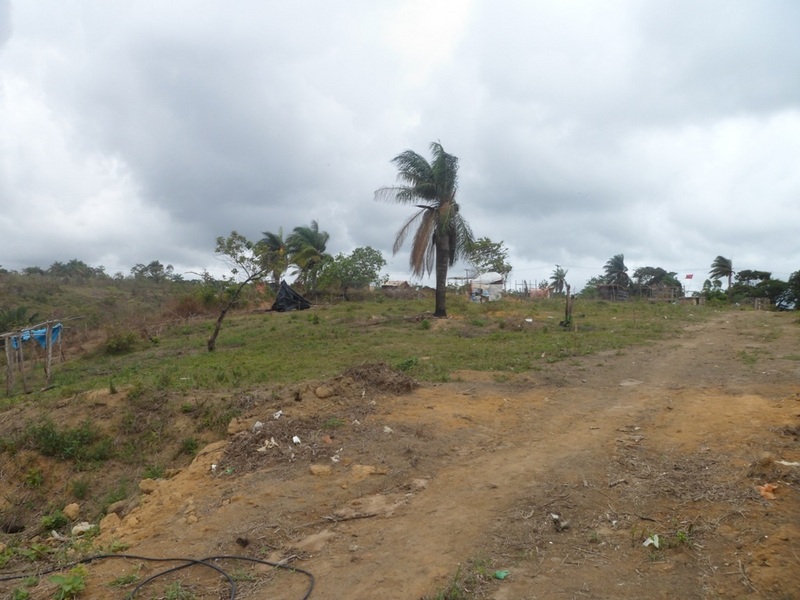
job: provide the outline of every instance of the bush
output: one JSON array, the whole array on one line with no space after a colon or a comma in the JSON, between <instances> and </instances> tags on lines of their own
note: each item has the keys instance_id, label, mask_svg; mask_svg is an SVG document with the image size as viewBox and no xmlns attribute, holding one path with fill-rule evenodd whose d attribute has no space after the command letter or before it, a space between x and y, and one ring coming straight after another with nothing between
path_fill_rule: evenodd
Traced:
<instances>
[{"instance_id":1,"label":"bush","mask_svg":"<svg viewBox=\"0 0 800 600\"><path fill-rule=\"evenodd\" d=\"M111 355L118 355L127 354L133 351L136 347L139 338L135 331L114 329L108 332L104 346L105 353Z\"/></svg>"},{"instance_id":2,"label":"bush","mask_svg":"<svg viewBox=\"0 0 800 600\"><path fill-rule=\"evenodd\" d=\"M193 316L206 313L210 303L206 298L203 298L198 295L184 295L179 298L170 306L169 311L184 319L187 319Z\"/></svg>"},{"instance_id":3,"label":"bush","mask_svg":"<svg viewBox=\"0 0 800 600\"><path fill-rule=\"evenodd\" d=\"M49 515L42 517L41 522L42 527L48 532L54 530L58 531L64 529L69 524L69 520L61 510L57 510Z\"/></svg>"},{"instance_id":4,"label":"bush","mask_svg":"<svg viewBox=\"0 0 800 600\"><path fill-rule=\"evenodd\" d=\"M24 442L43 455L64 460L87 461L103 461L112 457L113 449L112 441L98 432L89 420L75 428L66 428L60 431L51 420L45 420L39 425L32 425L27 428L24 435Z\"/></svg>"}]
</instances>

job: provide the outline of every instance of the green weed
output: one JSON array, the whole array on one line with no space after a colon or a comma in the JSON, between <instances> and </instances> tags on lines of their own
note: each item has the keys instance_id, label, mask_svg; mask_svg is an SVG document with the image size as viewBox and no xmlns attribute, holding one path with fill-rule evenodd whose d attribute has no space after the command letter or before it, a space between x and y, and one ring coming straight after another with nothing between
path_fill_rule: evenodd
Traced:
<instances>
[{"instance_id":1,"label":"green weed","mask_svg":"<svg viewBox=\"0 0 800 600\"><path fill-rule=\"evenodd\" d=\"M66 575L54 575L49 578L50 582L56 586L55 600L67 600L78 597L85 590L86 584L87 571L84 565L79 565L71 569Z\"/></svg>"},{"instance_id":2,"label":"green weed","mask_svg":"<svg viewBox=\"0 0 800 600\"><path fill-rule=\"evenodd\" d=\"M142 477L146 479L159 479L164 477L165 471L164 467L161 465L147 465L144 470Z\"/></svg>"},{"instance_id":3,"label":"green weed","mask_svg":"<svg viewBox=\"0 0 800 600\"><path fill-rule=\"evenodd\" d=\"M128 544L119 540L114 539L111 543L108 548L109 553L113 554L123 552L129 548Z\"/></svg>"},{"instance_id":4,"label":"green weed","mask_svg":"<svg viewBox=\"0 0 800 600\"><path fill-rule=\"evenodd\" d=\"M37 543L32 543L30 546L16 549L16 554L32 562L46 558L52 551L50 547Z\"/></svg>"},{"instance_id":5,"label":"green weed","mask_svg":"<svg viewBox=\"0 0 800 600\"><path fill-rule=\"evenodd\" d=\"M89 495L89 488L91 487L88 479L80 478L82 479L74 479L71 481L69 486L73 496L78 500L85 500Z\"/></svg>"},{"instance_id":6,"label":"green weed","mask_svg":"<svg viewBox=\"0 0 800 600\"><path fill-rule=\"evenodd\" d=\"M163 595L164 600L195 600L196 598L195 594L183 586L181 582L175 582L166 587Z\"/></svg>"},{"instance_id":7,"label":"green weed","mask_svg":"<svg viewBox=\"0 0 800 600\"><path fill-rule=\"evenodd\" d=\"M112 587L122 587L127 586L137 581L138 577L137 573L132 573L128 574L119 576L107 584Z\"/></svg>"},{"instance_id":8,"label":"green weed","mask_svg":"<svg viewBox=\"0 0 800 600\"><path fill-rule=\"evenodd\" d=\"M410 371L413 367L417 366L419 361L417 357L412 357L405 359L396 364L396 368L404 372Z\"/></svg>"},{"instance_id":9,"label":"green weed","mask_svg":"<svg viewBox=\"0 0 800 600\"><path fill-rule=\"evenodd\" d=\"M24 482L25 486L31 488L37 488L41 487L44 481L44 476L40 469L36 468L30 468L25 475Z\"/></svg>"},{"instance_id":10,"label":"green weed","mask_svg":"<svg viewBox=\"0 0 800 600\"><path fill-rule=\"evenodd\" d=\"M345 426L345 420L339 417L331 417L322 423L322 428L328 430L339 428Z\"/></svg>"},{"instance_id":11,"label":"green weed","mask_svg":"<svg viewBox=\"0 0 800 600\"><path fill-rule=\"evenodd\" d=\"M745 364L752 366L757 362L757 355L755 352L749 353L743 349L739 354L740 357Z\"/></svg>"},{"instance_id":12,"label":"green weed","mask_svg":"<svg viewBox=\"0 0 800 600\"><path fill-rule=\"evenodd\" d=\"M69 524L69 519L59 510L57 510L41 518L41 524L42 528L49 532L53 530L61 530Z\"/></svg>"},{"instance_id":13,"label":"green weed","mask_svg":"<svg viewBox=\"0 0 800 600\"><path fill-rule=\"evenodd\" d=\"M191 456L195 456L199 449L199 442L195 437L190 437L185 439L181 442L180 451L182 453Z\"/></svg>"},{"instance_id":14,"label":"green weed","mask_svg":"<svg viewBox=\"0 0 800 600\"><path fill-rule=\"evenodd\" d=\"M23 435L23 440L26 445L46 456L57 458L63 460L73 460L77 462L101 462L109 459L112 454L112 442L108 437L100 433L90 421L86 421L77 427L60 429L51 421L46 418L38 425L29 425Z\"/></svg>"}]
</instances>

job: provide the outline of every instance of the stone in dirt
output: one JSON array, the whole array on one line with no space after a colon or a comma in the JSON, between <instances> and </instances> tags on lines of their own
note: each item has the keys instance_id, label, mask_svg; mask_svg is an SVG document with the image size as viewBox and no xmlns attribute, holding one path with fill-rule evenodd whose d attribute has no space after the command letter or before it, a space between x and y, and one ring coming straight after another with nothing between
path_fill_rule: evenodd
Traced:
<instances>
[{"instance_id":1,"label":"stone in dirt","mask_svg":"<svg viewBox=\"0 0 800 600\"><path fill-rule=\"evenodd\" d=\"M71 521L75 521L78 517L80 513L80 505L77 503L71 503L64 507L62 513Z\"/></svg>"},{"instance_id":2,"label":"stone in dirt","mask_svg":"<svg viewBox=\"0 0 800 600\"><path fill-rule=\"evenodd\" d=\"M320 399L326 399L336 395L336 390L332 386L324 385L319 385L315 390L315 395Z\"/></svg>"},{"instance_id":3,"label":"stone in dirt","mask_svg":"<svg viewBox=\"0 0 800 600\"><path fill-rule=\"evenodd\" d=\"M332 469L330 465L313 464L309 468L312 475L318 476L328 476L332 474Z\"/></svg>"},{"instance_id":4,"label":"stone in dirt","mask_svg":"<svg viewBox=\"0 0 800 600\"><path fill-rule=\"evenodd\" d=\"M139 486L140 491L144 494L152 494L158 487L158 482L152 479L144 479L139 482Z\"/></svg>"}]
</instances>

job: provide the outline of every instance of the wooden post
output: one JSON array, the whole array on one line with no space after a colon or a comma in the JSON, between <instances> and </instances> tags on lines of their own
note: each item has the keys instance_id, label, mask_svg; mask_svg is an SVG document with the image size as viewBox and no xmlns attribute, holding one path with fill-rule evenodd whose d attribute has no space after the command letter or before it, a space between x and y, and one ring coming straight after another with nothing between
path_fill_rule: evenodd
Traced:
<instances>
[{"instance_id":1,"label":"wooden post","mask_svg":"<svg viewBox=\"0 0 800 600\"><path fill-rule=\"evenodd\" d=\"M566 282L566 292L565 315L565 319L559 324L563 327L568 328L572 328L572 313L574 298L570 293L571 288L569 284Z\"/></svg>"},{"instance_id":2,"label":"wooden post","mask_svg":"<svg viewBox=\"0 0 800 600\"><path fill-rule=\"evenodd\" d=\"M14 380L14 363L13 359L14 355L12 352L12 336L5 336L5 351L7 363L6 370L6 381L7 395L10 396L13 388Z\"/></svg>"},{"instance_id":3,"label":"wooden post","mask_svg":"<svg viewBox=\"0 0 800 600\"><path fill-rule=\"evenodd\" d=\"M47 324L45 340L46 350L46 355L44 368L45 374L45 388L49 386L52 372L52 348L53 344L52 337L52 333L53 329L52 322L48 321Z\"/></svg>"},{"instance_id":4,"label":"wooden post","mask_svg":"<svg viewBox=\"0 0 800 600\"><path fill-rule=\"evenodd\" d=\"M23 385L23 389L26 394L29 393L28 385L25 374L24 353L22 335L20 332L18 347L17 349L18 359L18 365Z\"/></svg>"}]
</instances>

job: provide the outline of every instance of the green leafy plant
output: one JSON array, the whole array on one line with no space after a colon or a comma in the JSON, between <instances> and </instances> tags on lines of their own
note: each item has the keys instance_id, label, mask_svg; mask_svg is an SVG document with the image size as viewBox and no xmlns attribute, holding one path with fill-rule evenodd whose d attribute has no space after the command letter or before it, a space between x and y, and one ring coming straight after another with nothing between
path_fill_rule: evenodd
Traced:
<instances>
[{"instance_id":1,"label":"green leafy plant","mask_svg":"<svg viewBox=\"0 0 800 600\"><path fill-rule=\"evenodd\" d=\"M39 543L33 543L29 546L24 548L19 548L16 550L16 554L25 558L30 561L35 561L40 560L48 556L52 551L49 547Z\"/></svg>"},{"instance_id":2,"label":"green leafy plant","mask_svg":"<svg viewBox=\"0 0 800 600\"><path fill-rule=\"evenodd\" d=\"M54 575L49 578L50 582L56 585L55 600L67 600L78 597L85 590L86 584L87 571L84 565L79 565L71 569L67 574L61 575Z\"/></svg>"},{"instance_id":3,"label":"green leafy plant","mask_svg":"<svg viewBox=\"0 0 800 600\"><path fill-rule=\"evenodd\" d=\"M41 518L41 526L48 532L54 530L58 531L64 528L69 524L69 520L64 513L59 510L57 510Z\"/></svg>"}]
</instances>

